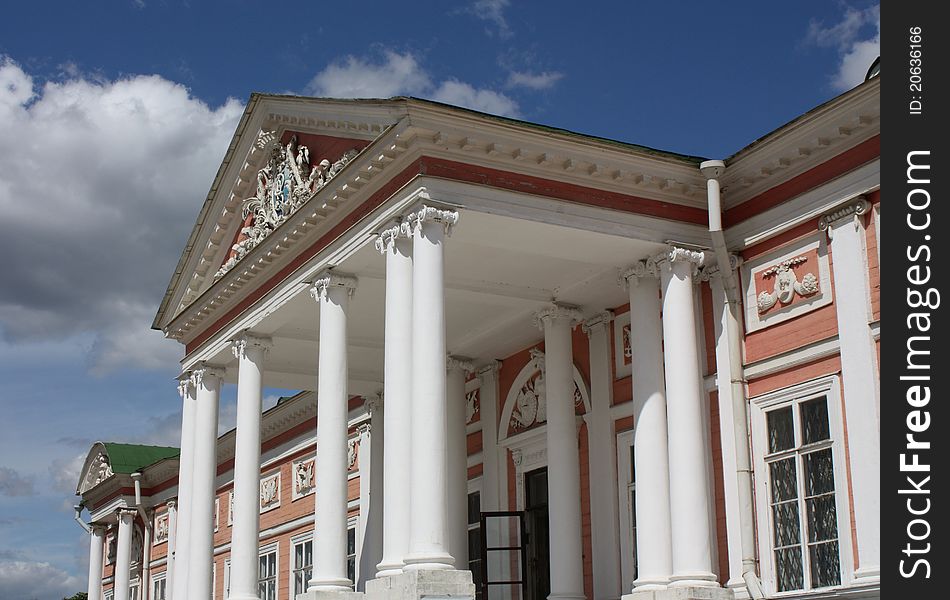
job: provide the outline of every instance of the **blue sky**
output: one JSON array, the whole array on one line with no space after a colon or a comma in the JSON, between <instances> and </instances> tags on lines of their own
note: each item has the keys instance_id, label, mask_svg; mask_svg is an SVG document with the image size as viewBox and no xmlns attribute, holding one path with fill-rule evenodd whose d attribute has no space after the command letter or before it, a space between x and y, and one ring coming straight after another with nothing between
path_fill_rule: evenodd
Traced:
<instances>
[{"instance_id":1,"label":"blue sky","mask_svg":"<svg viewBox=\"0 0 950 600\"><path fill-rule=\"evenodd\" d=\"M719 159L861 81L879 46L879 10L872 2L651 2L579 3L494 0L351 3L147 0L102 0L98 2L20 2L8 6L0 23L0 252L5 261L0 286L0 600L53 599L85 589L87 538L70 517L78 469L93 440L109 440L178 445L179 400L174 383L180 350L148 327L248 95L253 91L334 96L420 96L578 131L683 153ZM234 391L224 391L222 430L234 423Z\"/></svg>"}]
</instances>

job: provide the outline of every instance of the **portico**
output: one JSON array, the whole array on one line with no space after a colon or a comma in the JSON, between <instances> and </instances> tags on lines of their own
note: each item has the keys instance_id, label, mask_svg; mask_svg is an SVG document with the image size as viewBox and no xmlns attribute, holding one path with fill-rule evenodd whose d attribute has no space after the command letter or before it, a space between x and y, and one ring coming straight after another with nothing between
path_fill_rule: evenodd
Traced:
<instances>
[{"instance_id":1,"label":"portico","mask_svg":"<svg viewBox=\"0 0 950 600\"><path fill-rule=\"evenodd\" d=\"M742 581L756 565L730 548L746 516L726 515L726 534L719 531L721 486L730 503L740 486L737 461L717 456L743 442L745 422L732 424L726 444L719 441L719 421L740 411L716 406L712 391L742 384L738 375L717 382L715 359L734 358L704 313L720 314L721 280L711 301L701 280L717 267L707 220L706 182L697 159L481 115L413 99L350 102L255 95L201 214L154 324L185 347L180 384L183 419L177 481L156 481L148 494L156 502L176 501L165 561L171 599L261 600L443 596L570 600L727 598L747 592ZM236 385L237 431L218 436L219 405L233 390ZM821 248L792 256L786 268L820 259ZM506 526L487 529L487 514L510 512ZM261 416L264 395L287 396ZM129 582L116 572L116 599Z\"/></svg>"}]
</instances>

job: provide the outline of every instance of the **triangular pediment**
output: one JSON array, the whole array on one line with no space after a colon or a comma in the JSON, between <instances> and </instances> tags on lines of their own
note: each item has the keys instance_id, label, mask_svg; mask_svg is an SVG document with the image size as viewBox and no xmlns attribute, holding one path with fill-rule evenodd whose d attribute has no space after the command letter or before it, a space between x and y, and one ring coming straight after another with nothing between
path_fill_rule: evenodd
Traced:
<instances>
[{"instance_id":1,"label":"triangular pediment","mask_svg":"<svg viewBox=\"0 0 950 600\"><path fill-rule=\"evenodd\" d=\"M293 212L334 179L352 158L406 114L405 100L338 100L255 94L251 98L200 212L153 324L153 328L161 328L198 298Z\"/></svg>"}]
</instances>

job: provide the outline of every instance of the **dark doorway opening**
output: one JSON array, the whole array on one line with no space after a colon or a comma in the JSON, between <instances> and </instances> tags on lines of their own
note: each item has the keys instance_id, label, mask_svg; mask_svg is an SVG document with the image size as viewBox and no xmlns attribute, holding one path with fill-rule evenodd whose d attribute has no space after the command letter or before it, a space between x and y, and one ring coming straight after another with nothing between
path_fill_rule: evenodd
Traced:
<instances>
[{"instance_id":1,"label":"dark doorway opening","mask_svg":"<svg viewBox=\"0 0 950 600\"><path fill-rule=\"evenodd\" d=\"M527 573L526 582L527 600L546 600L550 592L550 562L549 551L550 547L548 505L548 492L547 467L524 473L525 505L526 553Z\"/></svg>"}]
</instances>

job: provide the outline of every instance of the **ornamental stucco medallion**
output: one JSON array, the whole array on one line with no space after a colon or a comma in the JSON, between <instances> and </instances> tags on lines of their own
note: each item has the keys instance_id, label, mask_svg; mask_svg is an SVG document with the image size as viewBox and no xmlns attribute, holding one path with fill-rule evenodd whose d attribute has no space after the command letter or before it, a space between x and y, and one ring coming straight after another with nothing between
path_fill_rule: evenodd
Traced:
<instances>
[{"instance_id":1,"label":"ornamental stucco medallion","mask_svg":"<svg viewBox=\"0 0 950 600\"><path fill-rule=\"evenodd\" d=\"M803 265L808 261L808 256L799 256L781 262L761 272L762 277L767 280L774 279L774 285L772 291L761 291L757 297L757 308L760 314L768 312L777 302L783 306L791 304L795 300L796 294L802 297L812 296L819 291L818 279L814 272L805 271L800 282L795 267Z\"/></svg>"}]
</instances>

